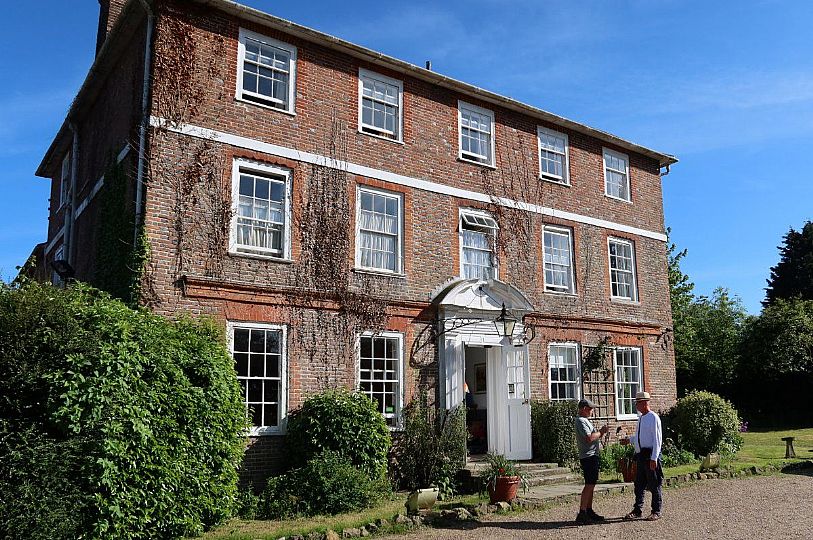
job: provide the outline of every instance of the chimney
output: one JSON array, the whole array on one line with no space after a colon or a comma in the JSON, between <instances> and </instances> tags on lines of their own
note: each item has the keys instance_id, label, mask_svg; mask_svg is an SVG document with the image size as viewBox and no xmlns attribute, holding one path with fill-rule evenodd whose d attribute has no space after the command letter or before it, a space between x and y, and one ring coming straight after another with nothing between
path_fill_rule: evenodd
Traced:
<instances>
[{"instance_id":1,"label":"chimney","mask_svg":"<svg viewBox=\"0 0 813 540\"><path fill-rule=\"evenodd\" d=\"M117 21L127 1L128 0L98 0L100 5L98 28L97 33L96 54L98 54L104 43L108 34Z\"/></svg>"}]
</instances>

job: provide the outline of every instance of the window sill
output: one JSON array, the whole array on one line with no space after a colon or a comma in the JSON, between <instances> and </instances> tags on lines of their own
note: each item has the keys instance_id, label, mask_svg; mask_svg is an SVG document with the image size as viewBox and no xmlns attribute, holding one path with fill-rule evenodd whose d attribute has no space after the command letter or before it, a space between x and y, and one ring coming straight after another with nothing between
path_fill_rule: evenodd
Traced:
<instances>
[{"instance_id":1,"label":"window sill","mask_svg":"<svg viewBox=\"0 0 813 540\"><path fill-rule=\"evenodd\" d=\"M373 269L354 267L352 270L352 272L360 274L372 275L384 277L390 277L398 279L406 279L406 274L402 273L391 272Z\"/></svg>"},{"instance_id":2,"label":"window sill","mask_svg":"<svg viewBox=\"0 0 813 540\"><path fill-rule=\"evenodd\" d=\"M578 294L574 292L562 292L551 290L546 290L548 289L544 290L544 294L548 294L557 296L562 297L567 297L578 298Z\"/></svg>"},{"instance_id":3,"label":"window sill","mask_svg":"<svg viewBox=\"0 0 813 540\"><path fill-rule=\"evenodd\" d=\"M265 255L253 253L248 253L237 251L230 250L228 253L229 256L261 260L278 263L285 264L291 264L294 262L293 259L278 257L271 255Z\"/></svg>"},{"instance_id":4,"label":"window sill","mask_svg":"<svg viewBox=\"0 0 813 540\"><path fill-rule=\"evenodd\" d=\"M569 188L571 186L570 182L562 179L557 179L552 177L548 177L540 174L539 179L546 182Z\"/></svg>"},{"instance_id":5,"label":"window sill","mask_svg":"<svg viewBox=\"0 0 813 540\"><path fill-rule=\"evenodd\" d=\"M278 428L250 428L245 436L252 437L260 437L277 436L281 436L286 435L284 431Z\"/></svg>"},{"instance_id":6,"label":"window sill","mask_svg":"<svg viewBox=\"0 0 813 540\"><path fill-rule=\"evenodd\" d=\"M259 107L265 109L277 112L288 115L293 117L297 116L295 112L277 108L254 101L243 98L240 96L235 96L235 101L248 104Z\"/></svg>"},{"instance_id":7,"label":"window sill","mask_svg":"<svg viewBox=\"0 0 813 540\"><path fill-rule=\"evenodd\" d=\"M497 170L497 166L487 163L485 163L470 159L465 158L458 155L457 161L470 164L476 165L493 170Z\"/></svg>"},{"instance_id":8,"label":"window sill","mask_svg":"<svg viewBox=\"0 0 813 540\"><path fill-rule=\"evenodd\" d=\"M631 300L627 298L617 297L611 297L610 300L613 303L636 306L640 306L641 304L640 300Z\"/></svg>"},{"instance_id":9,"label":"window sill","mask_svg":"<svg viewBox=\"0 0 813 540\"><path fill-rule=\"evenodd\" d=\"M395 139L381 135L376 134L368 131L364 131L363 129L359 128L357 133L367 136L397 144L402 145L406 144L400 139Z\"/></svg>"},{"instance_id":10,"label":"window sill","mask_svg":"<svg viewBox=\"0 0 813 540\"><path fill-rule=\"evenodd\" d=\"M605 191L605 197L612 200L628 204L633 204L631 199L625 199L618 197L613 196L608 194Z\"/></svg>"}]
</instances>

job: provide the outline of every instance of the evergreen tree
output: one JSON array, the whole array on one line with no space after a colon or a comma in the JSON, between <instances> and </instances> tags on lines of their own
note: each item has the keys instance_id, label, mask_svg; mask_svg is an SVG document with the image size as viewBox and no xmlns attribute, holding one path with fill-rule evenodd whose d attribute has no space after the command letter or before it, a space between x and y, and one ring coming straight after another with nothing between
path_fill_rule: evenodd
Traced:
<instances>
[{"instance_id":1,"label":"evergreen tree","mask_svg":"<svg viewBox=\"0 0 813 540\"><path fill-rule=\"evenodd\" d=\"M762 302L764 307L772 305L779 299L789 299L797 297L807 300L813 300L813 222L807 221L799 233L792 228L783 238L783 245L778 246L780 253L780 260L778 264L771 268L771 277L767 280L766 299Z\"/></svg>"},{"instance_id":2,"label":"evergreen tree","mask_svg":"<svg viewBox=\"0 0 813 540\"><path fill-rule=\"evenodd\" d=\"M680 262L687 254L687 249L678 251L676 244L672 243L670 237L672 228L667 228L668 277L669 277L671 308L672 312L675 360L678 373L686 373L689 369L691 344L693 339L693 325L688 324L689 311L694 300L693 290L694 286L687 275L680 270Z\"/></svg>"}]
</instances>

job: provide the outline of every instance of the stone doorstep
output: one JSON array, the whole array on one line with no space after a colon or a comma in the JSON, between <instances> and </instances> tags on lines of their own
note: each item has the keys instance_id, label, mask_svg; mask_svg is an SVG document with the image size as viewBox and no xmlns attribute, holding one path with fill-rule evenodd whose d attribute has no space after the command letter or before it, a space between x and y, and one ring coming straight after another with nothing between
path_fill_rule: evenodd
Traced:
<instances>
[{"instance_id":1,"label":"stone doorstep","mask_svg":"<svg viewBox=\"0 0 813 540\"><path fill-rule=\"evenodd\" d=\"M533 502L543 501L553 501L571 496L579 496L583 488L583 483L567 483L569 484L546 485L530 487L524 493L520 492L519 498ZM606 484L597 484L595 490L595 494L600 494L621 493L628 489L632 489L633 483L608 483Z\"/></svg>"}]
</instances>

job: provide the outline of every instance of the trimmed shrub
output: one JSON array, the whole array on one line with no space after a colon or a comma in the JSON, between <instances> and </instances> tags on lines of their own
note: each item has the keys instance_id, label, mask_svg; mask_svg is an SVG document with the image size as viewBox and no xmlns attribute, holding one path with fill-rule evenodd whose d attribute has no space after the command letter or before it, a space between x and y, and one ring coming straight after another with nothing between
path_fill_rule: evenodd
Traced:
<instances>
[{"instance_id":1,"label":"trimmed shrub","mask_svg":"<svg viewBox=\"0 0 813 540\"><path fill-rule=\"evenodd\" d=\"M740 422L737 412L731 403L715 394L703 391L691 392L686 396L678 400L670 413L673 427L677 433L679 446L697 456L703 456L711 452L734 453L742 446L742 439L739 433Z\"/></svg>"},{"instance_id":2,"label":"trimmed shrub","mask_svg":"<svg viewBox=\"0 0 813 540\"><path fill-rule=\"evenodd\" d=\"M565 401L536 401L532 403L532 438L534 455L536 459L547 462L553 462L563 465L574 463L578 460L578 450L575 438L574 418L578 415L577 402L570 400Z\"/></svg>"},{"instance_id":3,"label":"trimmed shrub","mask_svg":"<svg viewBox=\"0 0 813 540\"><path fill-rule=\"evenodd\" d=\"M20 286L0 285L0 498L4 511L0 520L0 536L27 538L79 537L100 538L170 538L196 535L229 516L236 494L237 466L243 455L246 418L232 362L220 330L211 323L186 320L173 322L143 310L134 310L100 292L78 284L65 289L28 282Z\"/></svg>"},{"instance_id":4,"label":"trimmed shrub","mask_svg":"<svg viewBox=\"0 0 813 540\"><path fill-rule=\"evenodd\" d=\"M337 451L372 478L384 478L387 470L387 455L391 445L390 431L383 416L377 409L375 403L362 393L339 389L326 391L308 398L301 408L291 414L288 421L286 443L292 467L300 467L326 450Z\"/></svg>"},{"instance_id":5,"label":"trimmed shrub","mask_svg":"<svg viewBox=\"0 0 813 540\"><path fill-rule=\"evenodd\" d=\"M466 458L466 410L459 406L449 410L439 409L428 405L425 393L404 408L404 430L397 439L393 449L391 473L395 484L401 488L410 490L432 486L440 488L441 496L451 496L456 492L455 478L459 470L465 466Z\"/></svg>"},{"instance_id":6,"label":"trimmed shrub","mask_svg":"<svg viewBox=\"0 0 813 540\"><path fill-rule=\"evenodd\" d=\"M372 479L363 471L355 467L351 461L338 452L324 451L301 468L293 470L284 475L271 479L262 494L260 507L266 519L277 519L301 515L328 515L356 511L370 506L390 491L389 487L384 477Z\"/></svg>"}]
</instances>

